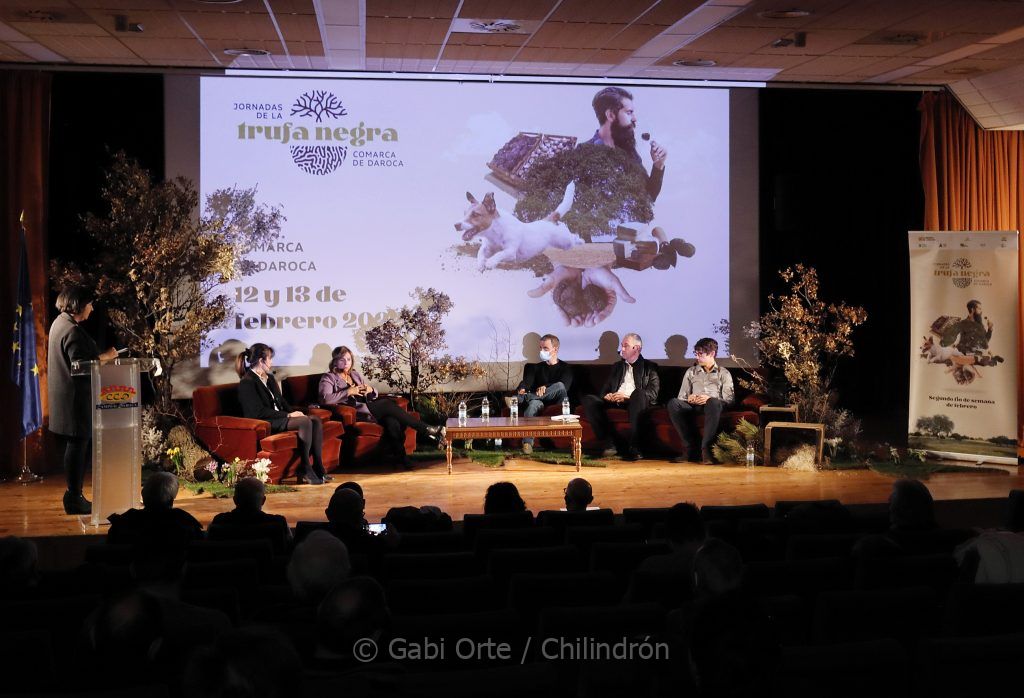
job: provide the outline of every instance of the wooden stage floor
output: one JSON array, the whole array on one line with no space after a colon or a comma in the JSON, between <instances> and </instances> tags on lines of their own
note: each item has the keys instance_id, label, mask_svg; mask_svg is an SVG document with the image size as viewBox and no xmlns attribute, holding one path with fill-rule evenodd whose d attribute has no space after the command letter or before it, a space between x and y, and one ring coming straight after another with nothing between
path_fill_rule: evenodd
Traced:
<instances>
[{"instance_id":1,"label":"wooden stage floor","mask_svg":"<svg viewBox=\"0 0 1024 698\"><path fill-rule=\"evenodd\" d=\"M796 472L773 468L677 464L652 459L634 463L610 460L605 467L584 467L580 475L591 482L595 495L594 504L621 512L622 508L667 506L686 500L699 505L765 503L771 506L776 500L838 499L845 504L885 504L894 479L868 470L811 472ZM300 520L320 520L336 484L355 479L365 488L367 520L378 521L391 506L434 504L459 521L466 513L481 513L485 490L493 481L513 481L532 511L561 508L564 485L577 474L573 467L547 464L524 460L508 460L503 467L486 467L468 460L455 460L453 476L446 475L444 459L440 455L437 461L419 465L411 471L396 471L388 466L366 468L364 472L334 473L335 481L325 486L300 486L296 492L270 494L265 510L285 515L292 524ZM63 478L55 473L36 485L0 485L0 535L49 537L93 535L97 532L84 530L76 517L64 516L62 509ZM1014 474L986 472L933 475L926 483L936 500L977 500L1005 498L1011 489L1024 488L1024 478L1017 469ZM206 525L218 513L232 508L232 501L181 491L177 503Z\"/></svg>"}]
</instances>

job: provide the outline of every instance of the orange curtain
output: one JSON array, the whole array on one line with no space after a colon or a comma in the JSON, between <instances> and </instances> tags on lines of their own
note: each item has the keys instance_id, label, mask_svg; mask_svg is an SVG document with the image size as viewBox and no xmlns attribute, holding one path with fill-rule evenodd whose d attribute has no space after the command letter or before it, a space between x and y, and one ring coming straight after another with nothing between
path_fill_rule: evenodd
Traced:
<instances>
[{"instance_id":1,"label":"orange curtain","mask_svg":"<svg viewBox=\"0 0 1024 698\"><path fill-rule=\"evenodd\" d=\"M925 93L920 105L921 117L920 158L925 204L924 229L933 231L950 230L1021 230L1024 225L1024 134L1020 131L986 131L980 128L952 96L944 93ZM1020 297L1018 326L1018 453L1024 453L1024 436L1024 340L1024 297ZM1024 245L1019 250L1019 296L1024 288Z\"/></svg>"},{"instance_id":2,"label":"orange curtain","mask_svg":"<svg viewBox=\"0 0 1024 698\"><path fill-rule=\"evenodd\" d=\"M0 334L4 347L9 345L14 318L15 288L20 260L20 236L19 215L23 211L26 230L32 294L36 326L38 366L46 367L48 299L46 204L51 75L44 73L25 70L0 71L0 152L4 153L0 163L3 175L0 179L0 253L5 261L0 267L0 326L5 334ZM28 437L24 446L20 436L20 416L11 396L13 386L10 382L10 352L2 351L0 357L0 381L6 381L6 388L0 392L11 402L3 409L4 417L0 426L0 475L12 476L19 471L26 452L31 469L37 471L49 469L43 454L46 439L42 429ZM44 371L41 380L44 420L47 413L46 396L46 380Z\"/></svg>"}]
</instances>

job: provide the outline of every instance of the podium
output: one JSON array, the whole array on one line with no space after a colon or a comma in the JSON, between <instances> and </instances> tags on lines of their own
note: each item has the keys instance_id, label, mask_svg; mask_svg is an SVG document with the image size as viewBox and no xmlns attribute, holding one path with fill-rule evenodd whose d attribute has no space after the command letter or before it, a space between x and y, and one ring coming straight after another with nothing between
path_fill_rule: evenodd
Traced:
<instances>
[{"instance_id":1,"label":"podium","mask_svg":"<svg viewBox=\"0 0 1024 698\"><path fill-rule=\"evenodd\" d=\"M159 375L159 361L152 358L117 358L109 360L81 361L72 362L72 375L89 376L91 384L92 430L92 514L82 517L83 525L98 527L113 513L121 513L136 506L140 497L142 456L141 451L141 431L142 423L140 378L142 373L154 371Z\"/></svg>"}]
</instances>

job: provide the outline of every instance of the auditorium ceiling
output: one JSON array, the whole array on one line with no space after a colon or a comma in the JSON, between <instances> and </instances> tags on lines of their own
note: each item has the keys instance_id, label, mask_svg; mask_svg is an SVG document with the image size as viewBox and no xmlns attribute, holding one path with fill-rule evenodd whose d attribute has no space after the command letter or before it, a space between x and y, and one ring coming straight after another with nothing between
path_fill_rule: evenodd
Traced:
<instances>
[{"instance_id":1,"label":"auditorium ceiling","mask_svg":"<svg viewBox=\"0 0 1024 698\"><path fill-rule=\"evenodd\" d=\"M966 93L1013 95L1024 82L1024 0L638 0L0 0L0 62L100 66L130 66L214 69L352 70L521 75L887 85L953 85L962 102Z\"/></svg>"}]
</instances>

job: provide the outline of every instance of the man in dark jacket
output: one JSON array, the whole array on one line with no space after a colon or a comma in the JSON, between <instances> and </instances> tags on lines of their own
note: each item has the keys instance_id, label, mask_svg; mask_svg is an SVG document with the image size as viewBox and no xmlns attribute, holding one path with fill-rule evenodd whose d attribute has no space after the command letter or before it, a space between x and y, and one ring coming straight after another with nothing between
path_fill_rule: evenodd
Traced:
<instances>
[{"instance_id":1,"label":"man in dark jacket","mask_svg":"<svg viewBox=\"0 0 1024 698\"><path fill-rule=\"evenodd\" d=\"M638 460L642 458L638 443L641 422L648 409L656 403L660 386L657 365L641 357L642 341L638 333L628 333L622 340L620 354L623 359L615 364L608 379L603 386L601 395L588 395L583 398L584 413L592 427L598 440L606 445L612 439L614 445L604 450L602 457L610 457L617 453L627 460ZM610 406L627 409L629 415L630 431L626 444L620 444L608 421L607 410Z\"/></svg>"},{"instance_id":2,"label":"man in dark jacket","mask_svg":"<svg viewBox=\"0 0 1024 698\"><path fill-rule=\"evenodd\" d=\"M522 407L522 417L533 417L539 414L546 405L559 404L567 397L572 384L573 375L571 366L558 358L560 342L557 336L546 333L541 339L539 345L540 362L524 366L523 379L517 387L516 397ZM523 451L531 454L534 441L533 437L525 437L523 441Z\"/></svg>"},{"instance_id":3,"label":"man in dark jacket","mask_svg":"<svg viewBox=\"0 0 1024 698\"><path fill-rule=\"evenodd\" d=\"M246 477L240 479L235 485L233 499L236 507L231 511L216 514L210 525L211 529L217 527L252 527L259 526L276 533L272 539L276 548L283 548L284 544L291 539L291 532L285 517L281 515L265 513L262 508L266 502L265 485L256 477Z\"/></svg>"}]
</instances>

